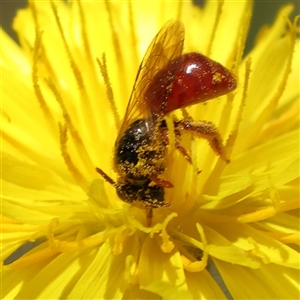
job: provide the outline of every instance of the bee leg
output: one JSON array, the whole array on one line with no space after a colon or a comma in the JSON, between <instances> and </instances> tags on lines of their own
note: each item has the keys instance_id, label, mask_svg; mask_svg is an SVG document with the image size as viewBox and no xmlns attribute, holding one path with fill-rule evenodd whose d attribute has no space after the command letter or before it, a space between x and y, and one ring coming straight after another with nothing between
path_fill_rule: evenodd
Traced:
<instances>
[{"instance_id":1,"label":"bee leg","mask_svg":"<svg viewBox=\"0 0 300 300\"><path fill-rule=\"evenodd\" d=\"M148 208L146 209L147 215L146 217L147 221L147 225L149 228L152 224L153 212L152 208Z\"/></svg>"},{"instance_id":2,"label":"bee leg","mask_svg":"<svg viewBox=\"0 0 300 300\"><path fill-rule=\"evenodd\" d=\"M191 165L192 163L192 159L187 150L182 146L178 140L176 140L175 143L175 147L185 158ZM163 128L161 131L161 134L166 144L170 144L169 143L168 131L167 128ZM176 131L175 134L176 137L180 136L180 133ZM176 126L176 123L175 124Z\"/></svg>"},{"instance_id":3,"label":"bee leg","mask_svg":"<svg viewBox=\"0 0 300 300\"><path fill-rule=\"evenodd\" d=\"M206 139L209 143L210 147L225 161L228 163L231 161L226 157L225 151L221 137L217 130L216 126L212 123L207 121L196 121L186 120L182 120L175 123L176 129L181 130L190 131L194 133L197 137Z\"/></svg>"},{"instance_id":4,"label":"bee leg","mask_svg":"<svg viewBox=\"0 0 300 300\"><path fill-rule=\"evenodd\" d=\"M192 159L191 157L187 151L180 143L181 142L176 141L175 143L175 147L185 158L191 165L192 163Z\"/></svg>"},{"instance_id":5,"label":"bee leg","mask_svg":"<svg viewBox=\"0 0 300 300\"><path fill-rule=\"evenodd\" d=\"M158 185L164 188L170 188L174 187L172 183L166 180L159 178L155 177L157 178L151 178L150 177L151 181L155 182Z\"/></svg>"},{"instance_id":6,"label":"bee leg","mask_svg":"<svg viewBox=\"0 0 300 300\"><path fill-rule=\"evenodd\" d=\"M105 180L109 183L116 187L118 186L115 181L108 176L102 169L96 167L96 169L97 173L101 175L104 179Z\"/></svg>"},{"instance_id":7,"label":"bee leg","mask_svg":"<svg viewBox=\"0 0 300 300\"><path fill-rule=\"evenodd\" d=\"M192 165L193 163L192 159L188 152L187 151L180 143L181 142L176 141L175 143L175 147L184 157L188 162L189 163ZM200 174L201 172L201 170L199 170L198 169L197 174Z\"/></svg>"}]
</instances>

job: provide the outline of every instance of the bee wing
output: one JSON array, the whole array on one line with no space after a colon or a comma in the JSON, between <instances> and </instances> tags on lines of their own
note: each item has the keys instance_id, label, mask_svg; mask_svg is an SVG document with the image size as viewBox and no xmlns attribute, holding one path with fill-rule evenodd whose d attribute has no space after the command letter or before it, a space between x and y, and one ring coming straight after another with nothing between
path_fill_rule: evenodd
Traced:
<instances>
[{"instance_id":1,"label":"bee wing","mask_svg":"<svg viewBox=\"0 0 300 300\"><path fill-rule=\"evenodd\" d=\"M140 118L144 118L151 117L151 110L145 99L145 93L148 87L156 73L167 65L169 61L182 55L184 39L184 28L181 22L177 20L170 20L164 25L155 37L148 48L139 68L129 102L126 111L123 122L117 141L124 133L124 132L132 122Z\"/></svg>"}]
</instances>

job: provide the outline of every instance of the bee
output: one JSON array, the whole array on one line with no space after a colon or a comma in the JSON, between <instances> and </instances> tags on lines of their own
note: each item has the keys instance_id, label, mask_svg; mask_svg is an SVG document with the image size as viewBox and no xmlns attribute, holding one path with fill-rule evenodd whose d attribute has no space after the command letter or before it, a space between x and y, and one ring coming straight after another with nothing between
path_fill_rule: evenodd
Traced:
<instances>
[{"instance_id":1,"label":"bee","mask_svg":"<svg viewBox=\"0 0 300 300\"><path fill-rule=\"evenodd\" d=\"M97 172L108 182L114 186L120 199L130 204L146 209L147 213L147 223L150 227L152 220L152 209L164 207L171 205L164 200L165 188L173 187L172 183L159 177L164 172L167 152L168 138L168 130L164 117L175 110L209 100L230 92L236 88L236 81L232 73L220 64L199 53L194 52L182 54L184 41L184 28L181 22L177 20L170 20L165 24L154 38L147 51L141 63L121 127L115 143L114 160L114 165L118 178L117 183L112 179L100 168L96 168ZM183 131L191 131L198 137L207 139L211 147L222 159L227 160L223 147L222 140L214 124L206 121L194 121L190 119L174 121L175 137L176 137L175 146L191 164L191 157L181 144L179 139Z\"/></svg>"}]
</instances>

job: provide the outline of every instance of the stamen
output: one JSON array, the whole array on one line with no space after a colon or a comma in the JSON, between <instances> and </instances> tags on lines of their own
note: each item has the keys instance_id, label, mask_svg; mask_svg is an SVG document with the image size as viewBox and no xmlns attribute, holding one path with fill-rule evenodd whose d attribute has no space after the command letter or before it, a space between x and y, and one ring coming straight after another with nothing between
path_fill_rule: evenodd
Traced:
<instances>
[{"instance_id":1,"label":"stamen","mask_svg":"<svg viewBox=\"0 0 300 300\"><path fill-rule=\"evenodd\" d=\"M138 44L135 28L136 30L136 26L134 21L135 19L133 15L132 2L130 1L128 1L129 20L129 24L131 40L133 52L132 57L131 55L132 61L132 65L139 65L139 59L138 61L139 55L137 46Z\"/></svg>"},{"instance_id":2,"label":"stamen","mask_svg":"<svg viewBox=\"0 0 300 300\"><path fill-rule=\"evenodd\" d=\"M89 170L93 170L94 166L90 159L90 157L79 134L72 121L71 117L68 112L65 105L63 100L59 92L54 84L51 80L52 79L47 79L46 82L54 95L62 111L63 117L68 128L70 132L75 145L75 150L76 148L77 152L81 158L85 163L85 167Z\"/></svg>"},{"instance_id":3,"label":"stamen","mask_svg":"<svg viewBox=\"0 0 300 300\"><path fill-rule=\"evenodd\" d=\"M97 61L100 68L101 73L103 77L106 88L107 96L114 116L115 122L116 127L117 129L121 127L121 122L120 117L118 113L117 107L114 99L113 90L109 79L106 61L106 57L104 52L102 58L102 63L97 57Z\"/></svg>"},{"instance_id":4,"label":"stamen","mask_svg":"<svg viewBox=\"0 0 300 300\"><path fill-rule=\"evenodd\" d=\"M201 241L202 241L203 245L203 255L202 260L205 260L207 263L208 256L208 252L207 250L208 246L205 234L202 226L198 223L196 225L198 233L199 233Z\"/></svg>"},{"instance_id":5,"label":"stamen","mask_svg":"<svg viewBox=\"0 0 300 300\"><path fill-rule=\"evenodd\" d=\"M228 152L229 156L232 153L233 147L235 143L238 136L239 126L242 120L242 117L245 106L245 102L247 98L249 84L249 80L251 71L251 65L252 61L250 56L246 61L245 64L245 73L243 83L244 81L243 92L241 99L241 103L240 103L236 119L231 133L226 142L226 148ZM237 149L237 145L235 147L238 154L240 150L241 149Z\"/></svg>"},{"instance_id":6,"label":"stamen","mask_svg":"<svg viewBox=\"0 0 300 300\"><path fill-rule=\"evenodd\" d=\"M80 21L81 28L81 37L83 41L84 49L85 56L89 59L91 66L93 63L93 58L91 53L90 44L88 40L87 39L87 33L85 16L83 10L81 3L81 0L77 0L76 2L78 6L79 10L79 14L81 22Z\"/></svg>"},{"instance_id":7,"label":"stamen","mask_svg":"<svg viewBox=\"0 0 300 300\"><path fill-rule=\"evenodd\" d=\"M46 51L42 43L40 45L38 61L41 61L45 67L48 73L48 76L51 76L51 78L55 78L57 82L56 74L53 68L53 64L49 61ZM32 12L35 25L35 32L36 36L42 32L40 29L39 23L38 20L38 16L35 5L33 1L30 1L29 4ZM56 122L55 125L56 127Z\"/></svg>"},{"instance_id":8,"label":"stamen","mask_svg":"<svg viewBox=\"0 0 300 300\"><path fill-rule=\"evenodd\" d=\"M51 110L50 110L42 93L39 83L38 68L39 58L42 51L42 32L40 32L39 25L37 21L37 13L34 4L30 2L29 5L30 5L35 23L35 40L33 50L32 78L33 86L38 101L42 110L43 114L45 118L48 122L51 132L56 132L56 124Z\"/></svg>"},{"instance_id":9,"label":"stamen","mask_svg":"<svg viewBox=\"0 0 300 300\"><path fill-rule=\"evenodd\" d=\"M113 20L112 11L109 1L105 1L106 8L108 15L109 21L112 37L115 52L115 56L118 62L119 71L118 74L119 78L119 82L120 82L124 83L119 85L122 90L123 88L123 92L122 94L126 95L126 90L125 90L128 85L127 82L127 76L123 75L127 73L126 72L124 65L124 58L121 49L120 41L119 40L119 36L116 31L115 28Z\"/></svg>"},{"instance_id":10,"label":"stamen","mask_svg":"<svg viewBox=\"0 0 300 300\"><path fill-rule=\"evenodd\" d=\"M59 18L57 10L57 8L54 4L52 0L51 1L51 7L53 11L61 36L62 39L65 46L66 51L71 65L72 70L79 88L82 94L85 90L85 88L83 80L79 69L77 65L74 60L72 55L63 30L62 25Z\"/></svg>"},{"instance_id":11,"label":"stamen","mask_svg":"<svg viewBox=\"0 0 300 300\"><path fill-rule=\"evenodd\" d=\"M68 152L67 147L67 139L68 141L67 134L67 125L63 126L59 123L60 144L61 152L61 153L68 168L79 185L86 191L88 190L88 184L84 177L83 176L74 164Z\"/></svg>"},{"instance_id":12,"label":"stamen","mask_svg":"<svg viewBox=\"0 0 300 300\"><path fill-rule=\"evenodd\" d=\"M203 270L206 268L208 261L208 247L204 232L202 227L197 223L196 225L198 233L200 234L201 242L176 230L172 229L171 228L172 238L176 240L177 239L181 242L187 243L187 244L203 251L201 261L192 262L187 259L184 255L182 257L183 261L183 265L186 270L193 272L198 272Z\"/></svg>"},{"instance_id":13,"label":"stamen","mask_svg":"<svg viewBox=\"0 0 300 300\"><path fill-rule=\"evenodd\" d=\"M38 63L41 47L41 41L42 33L40 33L36 32L36 37L33 50L33 54L32 75L32 79L33 85L37 99L43 112L45 118L48 122L52 130L50 131L55 132L54 128L56 128L54 120L53 115L47 104L43 95L39 84L38 69Z\"/></svg>"},{"instance_id":14,"label":"stamen","mask_svg":"<svg viewBox=\"0 0 300 300\"><path fill-rule=\"evenodd\" d=\"M169 253L173 250L174 246L173 240L172 242L170 239L170 237L168 233L166 228L170 221L178 216L177 213L171 213L165 218L162 224L161 231L161 232L159 235L160 239L161 237L161 242L159 243L161 248L164 253ZM151 237L151 234L150 235Z\"/></svg>"},{"instance_id":15,"label":"stamen","mask_svg":"<svg viewBox=\"0 0 300 300\"><path fill-rule=\"evenodd\" d=\"M69 59L71 68L79 89L80 94L81 106L81 112L85 119L89 121L91 128L97 128L97 123L95 119L95 114L92 105L93 102L89 98L85 84L79 68L75 61L74 57L72 55L71 48L68 44L67 40L64 33L62 25L60 21L57 9L52 0L51 5L59 30L62 39ZM91 62L86 64L89 68L91 72L94 72L94 68L92 67L94 63L89 46L89 43L87 39L86 28L85 24L86 24L83 11L81 6L78 1L79 7L79 12L82 22L81 26L82 30L82 36L84 43L85 48L88 52L87 51L87 56L90 61ZM89 135L95 135L97 131L92 131ZM91 80L95 80L93 79L97 77L91 75ZM98 138L94 136L95 141ZM72 130L70 130L70 131L72 135Z\"/></svg>"},{"instance_id":16,"label":"stamen","mask_svg":"<svg viewBox=\"0 0 300 300\"><path fill-rule=\"evenodd\" d=\"M271 260L270 259L264 252L260 250L259 245L252 237L249 237L247 240L251 246L252 245L254 248L254 249L247 251L248 255L254 257L260 258L262 262L266 264L270 263Z\"/></svg>"},{"instance_id":17,"label":"stamen","mask_svg":"<svg viewBox=\"0 0 300 300\"><path fill-rule=\"evenodd\" d=\"M243 19L242 26L240 27L236 42L234 47L232 47L232 51L236 54L231 55L235 58L234 60L234 64L232 68L234 74L238 74L238 72L239 68L242 63L243 56L245 48L247 36L251 20L252 14L252 10L248 7L250 6L245 6L245 11L244 11L242 19ZM228 66L231 65L228 61ZM251 6L251 4L249 1L249 5Z\"/></svg>"},{"instance_id":18,"label":"stamen","mask_svg":"<svg viewBox=\"0 0 300 300\"><path fill-rule=\"evenodd\" d=\"M209 58L211 55L211 51L213 43L215 39L215 37L219 23L220 19L221 19L222 9L224 2L224 0L221 0L217 2L218 7L217 8L216 16L214 19L214 23L213 28L208 45L206 52L206 54Z\"/></svg>"},{"instance_id":19,"label":"stamen","mask_svg":"<svg viewBox=\"0 0 300 300\"><path fill-rule=\"evenodd\" d=\"M66 228L64 231L68 235L63 235L57 236L51 240L49 240L51 247L58 252L70 252L80 250L87 248L95 247L104 242L110 237L115 238L115 246L113 251L116 255L122 252L124 244L129 236L133 235L132 229L129 228L125 225L118 227L114 227L110 229L105 230L76 241L75 240L69 241L74 235L73 231L66 232ZM54 219L54 223L50 226L56 225ZM78 228L74 229L78 232Z\"/></svg>"},{"instance_id":20,"label":"stamen","mask_svg":"<svg viewBox=\"0 0 300 300\"><path fill-rule=\"evenodd\" d=\"M173 228L170 228L170 233L172 234L172 238L177 239L181 241L189 244L193 246L202 250L204 250L204 243L201 242L183 233L178 231ZM204 232L201 232L200 237L201 235ZM205 246L206 244L206 238L205 240ZM195 224L198 225L198 224L199 223Z\"/></svg>"},{"instance_id":21,"label":"stamen","mask_svg":"<svg viewBox=\"0 0 300 300\"><path fill-rule=\"evenodd\" d=\"M58 252L68 252L80 250L97 246L102 243L107 239L108 233L109 232L103 231L102 231L88 237L82 240L78 241L65 241L67 240L62 241L56 240L55 243L56 243L55 248Z\"/></svg>"}]
</instances>

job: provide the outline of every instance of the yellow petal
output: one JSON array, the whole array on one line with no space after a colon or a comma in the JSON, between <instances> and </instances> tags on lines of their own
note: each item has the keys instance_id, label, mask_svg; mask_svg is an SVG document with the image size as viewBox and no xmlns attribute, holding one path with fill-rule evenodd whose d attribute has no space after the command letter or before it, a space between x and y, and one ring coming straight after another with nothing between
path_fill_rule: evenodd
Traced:
<instances>
[{"instance_id":1,"label":"yellow petal","mask_svg":"<svg viewBox=\"0 0 300 300\"><path fill-rule=\"evenodd\" d=\"M43 263L42 267L38 270L36 272L20 290L18 297L24 299L28 298L39 299L55 299L66 298L69 292L70 286L74 286L81 276L83 268L90 263L95 256L95 250L89 250L80 253L76 252L66 253L60 255L50 261ZM27 270L32 268L26 268Z\"/></svg>"},{"instance_id":2,"label":"yellow petal","mask_svg":"<svg viewBox=\"0 0 300 300\"><path fill-rule=\"evenodd\" d=\"M300 257L298 252L284 244L270 237L263 232L258 230L247 224L226 224L226 226L213 226L217 232L229 241L233 245L244 251L244 255L251 259L259 260L267 264L272 263L287 267L288 268L299 268L299 259Z\"/></svg>"},{"instance_id":3,"label":"yellow petal","mask_svg":"<svg viewBox=\"0 0 300 300\"><path fill-rule=\"evenodd\" d=\"M24 295L26 296L21 298L29 298L33 299L35 295L31 293L29 289L28 291L24 285L24 278L28 279L27 280L25 285L29 283L49 262L50 261L38 263L30 268L26 268L17 270L11 270L9 271L5 270L1 276L1 279L3 283L1 289L1 296L5 299L15 299L21 291L25 289ZM41 286L40 281L37 285ZM51 299L55 299L53 296Z\"/></svg>"},{"instance_id":4,"label":"yellow petal","mask_svg":"<svg viewBox=\"0 0 300 300\"><path fill-rule=\"evenodd\" d=\"M239 127L239 135L234 148L234 154L237 155L255 143L257 137L261 127L269 120L284 90L290 71L292 60L293 51L295 44L295 27L286 32L287 18L292 9L291 5L282 8L274 24L255 48L248 56L251 60L251 72L248 83L247 96L247 100L243 112L243 118ZM245 71L246 62L240 69L240 76L242 77ZM242 96L242 86L237 92L237 100Z\"/></svg>"},{"instance_id":5,"label":"yellow petal","mask_svg":"<svg viewBox=\"0 0 300 300\"><path fill-rule=\"evenodd\" d=\"M261 193L265 190L269 190L271 184L277 188L281 187L299 176L298 167L298 161L299 153L295 150L298 146L298 130L294 130L262 144L248 151L241 154L228 165L224 173L224 177L218 182L212 178L206 183L206 187L203 192L206 199L211 201L201 207L207 209L215 208L219 209L229 207L251 196ZM217 191L218 195L214 195Z\"/></svg>"},{"instance_id":6,"label":"yellow petal","mask_svg":"<svg viewBox=\"0 0 300 300\"><path fill-rule=\"evenodd\" d=\"M135 282L137 258L138 252L138 241L136 237L133 237L129 242L124 252L120 255L116 255L112 254L112 250L108 242L104 243L97 251L97 254L94 259L90 263L77 283L76 283L74 288L69 295L69 298L76 298L81 296L85 298L97 298L102 299L106 298L113 299L121 299L125 290L127 289L131 282Z\"/></svg>"},{"instance_id":7,"label":"yellow petal","mask_svg":"<svg viewBox=\"0 0 300 300\"><path fill-rule=\"evenodd\" d=\"M186 279L190 293L191 293L192 297L191 299L225 299L225 296L220 286L212 276L207 270L202 271L204 272L198 273L191 273L187 272L185 273Z\"/></svg>"},{"instance_id":8,"label":"yellow petal","mask_svg":"<svg viewBox=\"0 0 300 300\"><path fill-rule=\"evenodd\" d=\"M139 280L141 288L158 294L167 299L178 298L189 299L191 296L185 278L180 254L175 247L170 253L163 253L157 244L155 239L147 237L142 247L140 256L139 269Z\"/></svg>"},{"instance_id":9,"label":"yellow petal","mask_svg":"<svg viewBox=\"0 0 300 300\"><path fill-rule=\"evenodd\" d=\"M229 291L234 299L257 299L258 297L261 299L298 299L299 293L299 271L283 267L277 266L272 264L264 265L259 269L254 270L242 267L216 260L214 261ZM238 274L238 276L232 276L232 274Z\"/></svg>"}]
</instances>

